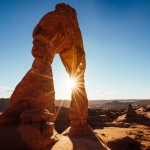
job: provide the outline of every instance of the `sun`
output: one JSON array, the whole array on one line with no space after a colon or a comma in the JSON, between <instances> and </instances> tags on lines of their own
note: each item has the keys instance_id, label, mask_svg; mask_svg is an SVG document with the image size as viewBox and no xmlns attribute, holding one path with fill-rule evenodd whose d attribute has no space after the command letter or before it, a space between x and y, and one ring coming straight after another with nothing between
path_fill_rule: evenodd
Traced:
<instances>
[{"instance_id":1,"label":"sun","mask_svg":"<svg viewBox=\"0 0 150 150\"><path fill-rule=\"evenodd\" d=\"M73 89L76 87L76 82L75 78L69 78L67 82L68 82L67 85L68 83L68 88L72 90Z\"/></svg>"},{"instance_id":2,"label":"sun","mask_svg":"<svg viewBox=\"0 0 150 150\"><path fill-rule=\"evenodd\" d=\"M69 84L70 89L74 89L75 88L77 83L76 84L76 79L74 78L69 78L68 84Z\"/></svg>"}]
</instances>

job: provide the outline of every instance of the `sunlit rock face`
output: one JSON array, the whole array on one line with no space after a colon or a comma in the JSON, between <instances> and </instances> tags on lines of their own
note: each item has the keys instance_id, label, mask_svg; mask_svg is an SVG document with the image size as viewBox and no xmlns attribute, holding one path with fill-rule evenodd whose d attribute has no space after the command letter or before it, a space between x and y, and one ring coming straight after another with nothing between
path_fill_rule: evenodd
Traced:
<instances>
[{"instance_id":1,"label":"sunlit rock face","mask_svg":"<svg viewBox=\"0 0 150 150\"><path fill-rule=\"evenodd\" d=\"M4 127L7 124L12 125L17 125L18 130L23 141L32 149L38 149L38 145L35 143L41 143L41 138L48 138L47 144L57 141L57 135L54 130L55 112L54 100L55 102L55 94L53 82L53 78L51 66L55 54L59 54L62 61L66 69L70 76L76 78L76 87L72 91L72 99L70 107L70 114L71 124L72 128L75 128L80 130L84 130L88 127L84 124L86 124L87 112L88 104L87 97L84 85L84 74L86 66L85 58L85 54L83 45L82 36L78 24L77 17L76 13L74 9L68 5L63 3L57 5L54 11L48 13L44 16L42 18L36 26L33 32L33 43L32 54L34 58L34 61L31 68L16 87L13 93L10 98L10 102L9 107L0 117L0 125ZM39 149L45 149L46 143L39 145ZM32 134L36 132L36 136ZM30 132L26 132L27 129Z\"/></svg>"}]
</instances>

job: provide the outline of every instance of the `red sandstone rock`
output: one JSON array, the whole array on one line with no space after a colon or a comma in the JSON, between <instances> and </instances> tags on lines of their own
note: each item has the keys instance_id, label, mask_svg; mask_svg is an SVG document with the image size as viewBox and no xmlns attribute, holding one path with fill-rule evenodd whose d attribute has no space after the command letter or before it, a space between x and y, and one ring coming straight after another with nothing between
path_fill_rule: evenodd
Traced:
<instances>
[{"instance_id":1,"label":"red sandstone rock","mask_svg":"<svg viewBox=\"0 0 150 150\"><path fill-rule=\"evenodd\" d=\"M72 100L70 106L70 116L69 114L71 120L79 120L79 122L87 119L88 102L84 84L84 74L86 66L85 58L85 54L83 44L82 37L80 29L78 25L77 16L75 10L68 5L63 3L57 5L55 10L46 14L39 22L35 28L33 32L33 43L32 54L35 59L32 65L32 67L27 73L22 80L16 87L10 99L10 107L19 107L22 103L26 103L28 108L26 109L38 109L42 110L47 109L50 113L55 114L55 108L54 103L55 99L55 95L53 83L53 77L51 68L51 64L56 53L60 55L62 61L66 69L70 76L76 78L77 88L72 90ZM23 111L18 113L21 113L25 110L21 110Z\"/></svg>"},{"instance_id":2,"label":"red sandstone rock","mask_svg":"<svg viewBox=\"0 0 150 150\"><path fill-rule=\"evenodd\" d=\"M5 124L10 123L15 124L17 123L18 130L20 134L23 141L33 150L45 150L51 143L56 142L55 137L56 133L53 127L53 123L55 119L55 108L54 104L55 98L55 94L53 82L53 78L51 66L54 56L58 53L70 77L76 78L77 86L76 88L72 90L72 100L70 106L70 112L69 116L71 120L72 131L76 131L79 129L84 132L88 131L86 120L87 119L88 103L87 97L84 84L84 74L86 66L85 55L82 38L81 32L78 24L77 17L76 13L74 9L68 5L63 3L57 5L54 11L47 13L39 22L35 28L33 32L33 43L32 54L34 58L35 58L31 68L24 77L21 81L16 87L13 93L10 98L10 103L9 107L0 117L0 124Z\"/></svg>"},{"instance_id":3,"label":"red sandstone rock","mask_svg":"<svg viewBox=\"0 0 150 150\"><path fill-rule=\"evenodd\" d=\"M21 113L20 116L20 122L23 123L30 123L45 122L54 122L55 118L54 114L50 113L49 112L47 109L44 109L44 112L43 110L35 109L31 109L27 110Z\"/></svg>"}]
</instances>

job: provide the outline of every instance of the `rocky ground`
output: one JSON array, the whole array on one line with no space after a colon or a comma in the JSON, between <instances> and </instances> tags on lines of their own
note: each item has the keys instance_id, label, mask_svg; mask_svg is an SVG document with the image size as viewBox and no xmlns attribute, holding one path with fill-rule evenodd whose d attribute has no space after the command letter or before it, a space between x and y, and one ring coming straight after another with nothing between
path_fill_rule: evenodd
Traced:
<instances>
[{"instance_id":1,"label":"rocky ground","mask_svg":"<svg viewBox=\"0 0 150 150\"><path fill-rule=\"evenodd\" d=\"M136 118L125 119L126 111L126 109L111 110L111 109L106 110L100 109L89 109L88 124L93 128L95 132L98 136L110 149L115 150L150 150L150 105L146 105L144 106L136 107L135 109L137 113L138 117ZM67 114L68 114L69 109L64 107L63 107L59 109L59 111L58 116L55 125L56 130L61 133L63 131L69 126L69 119ZM58 111L58 106L57 109Z\"/></svg>"},{"instance_id":2,"label":"rocky ground","mask_svg":"<svg viewBox=\"0 0 150 150\"><path fill-rule=\"evenodd\" d=\"M89 108L88 115L88 120L87 118L88 123L94 130L94 131L102 142L106 144L111 150L150 150L150 105L146 104L147 105L134 105L134 109L137 114L135 117L132 117L128 119L126 118L127 108L123 108L113 109L106 109L94 108L96 109ZM57 118L55 122L55 128L58 133L62 133L65 130L70 126L70 121L68 116L69 110L69 108L62 106L61 107L57 106L56 109L57 114Z\"/></svg>"}]
</instances>

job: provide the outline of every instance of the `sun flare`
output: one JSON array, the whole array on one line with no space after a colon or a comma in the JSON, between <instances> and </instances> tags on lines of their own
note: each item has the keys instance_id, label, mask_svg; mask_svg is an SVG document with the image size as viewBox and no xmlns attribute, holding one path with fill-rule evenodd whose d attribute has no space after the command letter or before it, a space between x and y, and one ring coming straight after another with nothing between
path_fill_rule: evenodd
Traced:
<instances>
[{"instance_id":1,"label":"sun flare","mask_svg":"<svg viewBox=\"0 0 150 150\"><path fill-rule=\"evenodd\" d=\"M77 85L76 80L75 78L67 78L66 82L65 83L67 88L70 90L74 89L76 86Z\"/></svg>"},{"instance_id":2,"label":"sun flare","mask_svg":"<svg viewBox=\"0 0 150 150\"><path fill-rule=\"evenodd\" d=\"M73 78L69 78L67 82L69 83L67 83L69 88L70 89L74 89L76 86L76 80Z\"/></svg>"}]
</instances>

